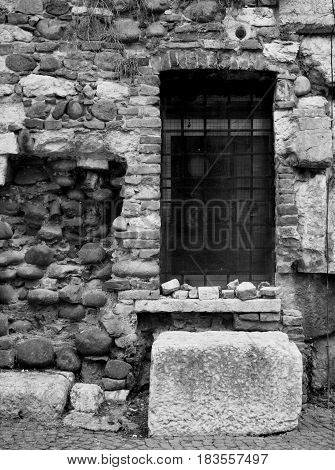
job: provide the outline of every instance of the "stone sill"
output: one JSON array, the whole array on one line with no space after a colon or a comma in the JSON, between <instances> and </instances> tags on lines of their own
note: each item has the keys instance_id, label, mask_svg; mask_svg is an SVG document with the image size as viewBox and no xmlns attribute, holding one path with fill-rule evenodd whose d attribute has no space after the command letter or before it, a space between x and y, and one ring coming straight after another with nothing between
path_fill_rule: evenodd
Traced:
<instances>
[{"instance_id":1,"label":"stone sill","mask_svg":"<svg viewBox=\"0 0 335 470\"><path fill-rule=\"evenodd\" d=\"M227 299L207 300L191 299L181 300L163 297L158 300L135 300L135 312L140 313L144 312L149 313L241 313L279 313L281 309L281 299L259 299L244 301L237 299Z\"/></svg>"}]
</instances>

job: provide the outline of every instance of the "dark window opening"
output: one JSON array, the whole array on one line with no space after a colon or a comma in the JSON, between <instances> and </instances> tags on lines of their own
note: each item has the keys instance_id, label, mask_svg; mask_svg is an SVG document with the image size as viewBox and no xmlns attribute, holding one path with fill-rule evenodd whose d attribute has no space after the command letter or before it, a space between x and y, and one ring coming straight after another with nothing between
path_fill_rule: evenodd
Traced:
<instances>
[{"instance_id":1,"label":"dark window opening","mask_svg":"<svg viewBox=\"0 0 335 470\"><path fill-rule=\"evenodd\" d=\"M161 73L162 122L162 196L161 207L162 227L161 250L161 282L175 277L192 285L224 285L237 277L241 281L249 280L255 283L262 281L273 282L274 270L274 174L272 108L275 77L271 74L244 73L229 73L222 71L170 71Z\"/></svg>"}]
</instances>

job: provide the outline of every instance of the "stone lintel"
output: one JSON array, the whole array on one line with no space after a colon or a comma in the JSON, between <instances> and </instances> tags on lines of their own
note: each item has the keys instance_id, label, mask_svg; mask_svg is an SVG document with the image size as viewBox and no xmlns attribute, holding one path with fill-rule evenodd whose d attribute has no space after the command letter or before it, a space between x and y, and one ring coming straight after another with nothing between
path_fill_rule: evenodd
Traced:
<instances>
[{"instance_id":1,"label":"stone lintel","mask_svg":"<svg viewBox=\"0 0 335 470\"><path fill-rule=\"evenodd\" d=\"M190 299L182 300L167 298L161 298L158 300L139 300L135 301L135 312L138 313L144 312L151 313L212 313L279 313L281 309L281 299L259 299L243 301L236 299L224 299L208 300Z\"/></svg>"}]
</instances>

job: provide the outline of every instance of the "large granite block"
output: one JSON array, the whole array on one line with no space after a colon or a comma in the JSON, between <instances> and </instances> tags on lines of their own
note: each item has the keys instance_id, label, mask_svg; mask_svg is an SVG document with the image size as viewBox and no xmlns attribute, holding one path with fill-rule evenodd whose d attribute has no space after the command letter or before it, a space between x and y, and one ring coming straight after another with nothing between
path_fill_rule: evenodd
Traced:
<instances>
[{"instance_id":1,"label":"large granite block","mask_svg":"<svg viewBox=\"0 0 335 470\"><path fill-rule=\"evenodd\" d=\"M280 332L249 333L245 332L210 332L197 333L183 332L163 332L153 344L149 408L149 428L151 436L181 436L215 434L221 433L232 435L260 435L291 430L297 426L302 402L302 357L296 345L289 342L287 335Z\"/></svg>"}]
</instances>

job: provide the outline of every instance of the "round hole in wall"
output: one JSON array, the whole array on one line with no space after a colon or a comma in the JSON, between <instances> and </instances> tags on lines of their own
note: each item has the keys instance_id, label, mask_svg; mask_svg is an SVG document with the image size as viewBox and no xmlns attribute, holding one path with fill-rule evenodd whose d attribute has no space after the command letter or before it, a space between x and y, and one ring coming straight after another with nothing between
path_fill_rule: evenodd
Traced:
<instances>
[{"instance_id":1,"label":"round hole in wall","mask_svg":"<svg viewBox=\"0 0 335 470\"><path fill-rule=\"evenodd\" d=\"M241 40L245 38L247 33L245 28L243 26L240 26L236 29L235 33L236 37Z\"/></svg>"}]
</instances>

